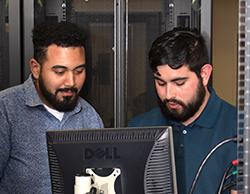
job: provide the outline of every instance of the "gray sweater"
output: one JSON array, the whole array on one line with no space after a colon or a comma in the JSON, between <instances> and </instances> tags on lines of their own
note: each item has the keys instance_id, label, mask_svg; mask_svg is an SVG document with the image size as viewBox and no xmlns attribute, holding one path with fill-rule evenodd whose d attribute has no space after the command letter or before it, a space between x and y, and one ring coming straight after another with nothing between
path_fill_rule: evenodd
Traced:
<instances>
[{"instance_id":1,"label":"gray sweater","mask_svg":"<svg viewBox=\"0 0 250 194\"><path fill-rule=\"evenodd\" d=\"M84 99L79 98L77 105L73 111L64 114L62 121L60 121L45 109L38 95L32 80L31 75L27 81L23 84L8 89L0 92L0 194L51 194L51 188L46 140L46 131L51 130L77 129L86 128L102 128L103 124L101 119L98 114L91 105L87 103Z\"/></svg>"}]
</instances>

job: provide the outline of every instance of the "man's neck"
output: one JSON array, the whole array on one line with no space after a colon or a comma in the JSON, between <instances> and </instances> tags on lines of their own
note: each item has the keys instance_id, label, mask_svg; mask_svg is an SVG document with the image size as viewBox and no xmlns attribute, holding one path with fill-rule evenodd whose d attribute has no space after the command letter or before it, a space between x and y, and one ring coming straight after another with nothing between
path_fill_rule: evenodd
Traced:
<instances>
[{"instance_id":1,"label":"man's neck","mask_svg":"<svg viewBox=\"0 0 250 194\"><path fill-rule=\"evenodd\" d=\"M59 120L61 121L64 115L64 112L60 112L52 108L51 108L45 104L44 105L44 106L47 110L49 112L53 115Z\"/></svg>"}]
</instances>

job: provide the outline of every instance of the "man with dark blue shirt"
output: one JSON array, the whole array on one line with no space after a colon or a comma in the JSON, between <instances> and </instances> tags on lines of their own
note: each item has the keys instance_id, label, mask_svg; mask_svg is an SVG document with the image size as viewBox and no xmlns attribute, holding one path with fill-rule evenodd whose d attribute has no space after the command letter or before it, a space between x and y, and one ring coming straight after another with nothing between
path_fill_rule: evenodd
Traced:
<instances>
[{"instance_id":1,"label":"man with dark blue shirt","mask_svg":"<svg viewBox=\"0 0 250 194\"><path fill-rule=\"evenodd\" d=\"M223 187L219 189L223 176L227 169L236 158L236 143L233 142L237 133L236 128L236 119L237 117L236 108L219 98L211 86L210 82L212 71L212 66L209 62L208 54L204 38L195 30L175 29L165 33L156 39L153 43L149 53L149 59L155 82L155 86L159 101L159 107L148 112L138 116L129 122L129 126L158 126L171 125L173 127L177 180L178 188L178 193L183 194L191 193L200 194L212 194L216 193L220 190L228 194L234 185L231 180L225 180ZM209 156L199 175L193 187L193 181L201 164L207 156ZM213 148L217 149L210 156L208 154ZM221 146L216 148L221 142L223 142Z\"/></svg>"}]
</instances>

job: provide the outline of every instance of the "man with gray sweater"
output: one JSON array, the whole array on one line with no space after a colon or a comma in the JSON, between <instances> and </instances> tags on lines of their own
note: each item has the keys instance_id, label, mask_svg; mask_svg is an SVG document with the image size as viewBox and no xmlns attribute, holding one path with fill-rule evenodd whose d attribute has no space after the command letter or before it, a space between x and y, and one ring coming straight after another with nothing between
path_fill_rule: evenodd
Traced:
<instances>
[{"instance_id":1,"label":"man with gray sweater","mask_svg":"<svg viewBox=\"0 0 250 194\"><path fill-rule=\"evenodd\" d=\"M103 128L103 123L99 115L90 104L79 96L79 92L83 86L86 76L86 66L84 40L83 34L79 27L70 23L63 22L55 24L41 24L33 29L34 57L30 61L31 76L22 84L5 90L0 92L0 194L47 194L51 193L51 187L46 140L46 131L53 130L57 130L89 128Z\"/></svg>"}]
</instances>

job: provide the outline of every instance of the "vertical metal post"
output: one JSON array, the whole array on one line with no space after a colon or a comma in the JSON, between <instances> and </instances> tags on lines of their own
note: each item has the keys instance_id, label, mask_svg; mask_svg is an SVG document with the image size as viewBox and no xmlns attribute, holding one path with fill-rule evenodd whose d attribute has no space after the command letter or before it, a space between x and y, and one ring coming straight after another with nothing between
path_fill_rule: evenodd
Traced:
<instances>
[{"instance_id":1,"label":"vertical metal post","mask_svg":"<svg viewBox=\"0 0 250 194\"><path fill-rule=\"evenodd\" d=\"M201 27L201 32L206 40L208 51L208 53L211 61L211 43L211 42L212 22L212 0L201 0L201 19L200 23Z\"/></svg>"},{"instance_id":2,"label":"vertical metal post","mask_svg":"<svg viewBox=\"0 0 250 194\"><path fill-rule=\"evenodd\" d=\"M30 58L33 56L33 46L31 34L32 34L31 32L33 28L34 24L34 0L23 0L23 38L23 48L24 54L23 61L24 67L23 72L25 80L28 76L30 72L29 63Z\"/></svg>"},{"instance_id":3,"label":"vertical metal post","mask_svg":"<svg viewBox=\"0 0 250 194\"><path fill-rule=\"evenodd\" d=\"M242 139L242 141L238 142L238 157L239 163L237 171L238 171L237 180L237 194L249 194L250 192L250 141L250 80L250 29L249 31L250 25L250 0L239 0L239 9L238 42L238 102L238 116L237 120L238 124L237 128L238 132L238 137Z\"/></svg>"},{"instance_id":4,"label":"vertical metal post","mask_svg":"<svg viewBox=\"0 0 250 194\"><path fill-rule=\"evenodd\" d=\"M21 18L20 13L20 0L9 0L9 30L9 79L9 86L13 86L21 83L21 41L20 18Z\"/></svg>"},{"instance_id":5,"label":"vertical metal post","mask_svg":"<svg viewBox=\"0 0 250 194\"><path fill-rule=\"evenodd\" d=\"M125 73L124 73L126 69L125 64L125 46L124 25L124 15L125 5L124 0L114 0L114 127L120 127L125 126L125 90L126 86L125 79Z\"/></svg>"}]
</instances>

